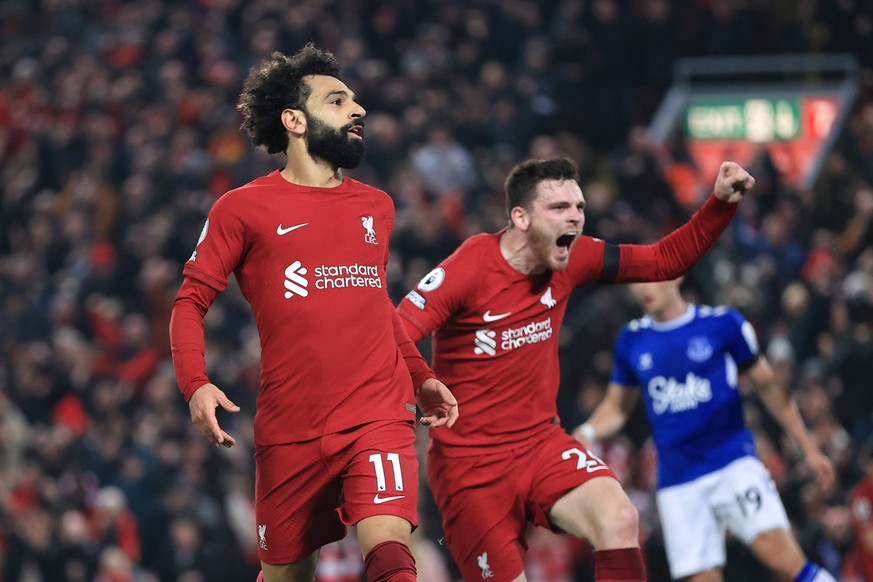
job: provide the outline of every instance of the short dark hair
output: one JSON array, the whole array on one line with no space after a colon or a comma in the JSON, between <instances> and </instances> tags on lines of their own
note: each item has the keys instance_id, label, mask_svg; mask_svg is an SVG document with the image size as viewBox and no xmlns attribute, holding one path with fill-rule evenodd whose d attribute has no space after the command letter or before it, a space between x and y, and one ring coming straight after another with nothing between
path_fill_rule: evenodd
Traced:
<instances>
[{"instance_id":1,"label":"short dark hair","mask_svg":"<svg viewBox=\"0 0 873 582\"><path fill-rule=\"evenodd\" d=\"M288 134L281 122L281 112L286 109L305 110L305 103L312 90L304 78L310 75L326 75L342 80L340 64L332 53L320 50L310 42L290 57L277 51L250 72L244 83L237 107L243 117L242 129L246 131L255 145L265 147L270 154L286 151L288 144Z\"/></svg>"},{"instance_id":2,"label":"short dark hair","mask_svg":"<svg viewBox=\"0 0 873 582\"><path fill-rule=\"evenodd\" d=\"M578 168L573 161L565 157L557 157L545 159L531 159L518 164L511 170L505 181L506 202L508 214L516 205L529 211L536 194L536 188L539 183L548 180L573 180L578 181Z\"/></svg>"}]
</instances>

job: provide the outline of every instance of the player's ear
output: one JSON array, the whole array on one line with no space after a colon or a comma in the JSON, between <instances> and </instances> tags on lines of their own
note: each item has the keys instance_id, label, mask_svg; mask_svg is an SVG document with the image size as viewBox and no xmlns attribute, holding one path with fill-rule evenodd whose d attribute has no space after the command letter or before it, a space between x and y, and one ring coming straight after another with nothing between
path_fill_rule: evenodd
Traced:
<instances>
[{"instance_id":1,"label":"player's ear","mask_svg":"<svg viewBox=\"0 0 873 582\"><path fill-rule=\"evenodd\" d=\"M291 133L301 135L305 132L306 126L306 121L304 116L302 110L292 109L284 109L281 114L281 120L285 129Z\"/></svg>"},{"instance_id":2,"label":"player's ear","mask_svg":"<svg viewBox=\"0 0 873 582\"><path fill-rule=\"evenodd\" d=\"M522 206L514 206L510 212L510 218L514 226L522 231L527 231L530 225L530 218L528 213Z\"/></svg>"}]
</instances>

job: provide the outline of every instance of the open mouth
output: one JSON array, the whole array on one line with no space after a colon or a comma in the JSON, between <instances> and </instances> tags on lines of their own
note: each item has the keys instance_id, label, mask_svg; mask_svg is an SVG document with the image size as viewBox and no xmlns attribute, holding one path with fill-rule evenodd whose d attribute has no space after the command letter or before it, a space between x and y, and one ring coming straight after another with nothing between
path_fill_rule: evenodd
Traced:
<instances>
[{"instance_id":1,"label":"open mouth","mask_svg":"<svg viewBox=\"0 0 873 582\"><path fill-rule=\"evenodd\" d=\"M360 139L363 139L364 132L364 128L363 124L353 124L347 132L356 136Z\"/></svg>"},{"instance_id":2,"label":"open mouth","mask_svg":"<svg viewBox=\"0 0 873 582\"><path fill-rule=\"evenodd\" d=\"M557 246L561 252L561 254L569 254L570 249L578 234L574 232L569 232L559 236L556 241Z\"/></svg>"}]
</instances>

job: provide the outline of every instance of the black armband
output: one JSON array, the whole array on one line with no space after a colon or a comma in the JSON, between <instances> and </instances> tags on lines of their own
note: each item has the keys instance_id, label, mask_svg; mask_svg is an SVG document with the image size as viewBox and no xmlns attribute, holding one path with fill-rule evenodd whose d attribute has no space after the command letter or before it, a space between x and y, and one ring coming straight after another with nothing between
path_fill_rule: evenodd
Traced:
<instances>
[{"instance_id":1,"label":"black armband","mask_svg":"<svg viewBox=\"0 0 873 582\"><path fill-rule=\"evenodd\" d=\"M617 280L620 260L620 250L618 245L610 244L606 243L604 247L603 265L599 279L602 282L613 283Z\"/></svg>"}]
</instances>

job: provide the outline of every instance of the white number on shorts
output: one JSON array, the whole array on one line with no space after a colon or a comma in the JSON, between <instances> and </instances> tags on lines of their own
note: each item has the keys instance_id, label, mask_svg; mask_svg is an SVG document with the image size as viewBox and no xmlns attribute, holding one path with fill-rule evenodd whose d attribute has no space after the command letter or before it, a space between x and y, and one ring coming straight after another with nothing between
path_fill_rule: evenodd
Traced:
<instances>
[{"instance_id":1,"label":"white number on shorts","mask_svg":"<svg viewBox=\"0 0 873 582\"><path fill-rule=\"evenodd\" d=\"M763 500L761 493L757 487L751 487L742 495L736 495L735 498L742 513L743 517L747 517L749 513L760 511Z\"/></svg>"},{"instance_id":2,"label":"white number on shorts","mask_svg":"<svg viewBox=\"0 0 873 582\"><path fill-rule=\"evenodd\" d=\"M382 454L374 453L369 456L369 461L374 464L377 482L377 491L386 491L386 477L382 458ZM402 474L400 466L400 458L398 453L387 453L385 456L392 466L394 482L396 491L403 491L403 483Z\"/></svg>"},{"instance_id":3,"label":"white number on shorts","mask_svg":"<svg viewBox=\"0 0 873 582\"><path fill-rule=\"evenodd\" d=\"M604 462L588 451L584 451L574 447L563 452L562 455L562 459L566 460L570 460L572 456L577 456L577 470L586 469L588 473L607 468Z\"/></svg>"}]
</instances>

